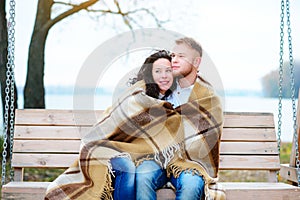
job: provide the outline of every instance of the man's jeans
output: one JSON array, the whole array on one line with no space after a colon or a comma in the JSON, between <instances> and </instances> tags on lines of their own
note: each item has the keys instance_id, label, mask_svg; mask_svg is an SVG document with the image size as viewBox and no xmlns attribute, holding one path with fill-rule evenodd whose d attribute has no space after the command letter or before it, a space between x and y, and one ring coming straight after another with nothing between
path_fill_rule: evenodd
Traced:
<instances>
[{"instance_id":1,"label":"man's jeans","mask_svg":"<svg viewBox=\"0 0 300 200\"><path fill-rule=\"evenodd\" d=\"M113 177L113 183L114 189L113 196L114 200L122 200L126 199L131 200L135 200L135 193L136 195L135 186L135 169L136 169L134 164L129 158L123 157L118 157L111 159L111 162L115 177L114 179Z\"/></svg>"},{"instance_id":2,"label":"man's jeans","mask_svg":"<svg viewBox=\"0 0 300 200\"><path fill-rule=\"evenodd\" d=\"M174 178L172 175L170 179L168 179L166 174L166 170L162 169L156 162L152 161L145 161L137 167L136 174L136 194L137 200L156 200L156 190L163 187L169 180L176 189L176 200L197 200L201 199L204 194L204 181L202 177L197 175L193 175L192 173L188 171L182 172L178 178Z\"/></svg>"}]
</instances>

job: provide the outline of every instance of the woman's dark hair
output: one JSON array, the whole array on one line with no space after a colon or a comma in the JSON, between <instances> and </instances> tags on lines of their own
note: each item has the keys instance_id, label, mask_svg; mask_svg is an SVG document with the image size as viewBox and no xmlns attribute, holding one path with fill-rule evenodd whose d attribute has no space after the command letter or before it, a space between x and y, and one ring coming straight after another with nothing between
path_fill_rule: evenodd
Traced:
<instances>
[{"instance_id":1,"label":"woman's dark hair","mask_svg":"<svg viewBox=\"0 0 300 200\"><path fill-rule=\"evenodd\" d=\"M161 50L149 56L144 62L138 73L136 78L129 79L129 83L132 84L136 83L137 81L144 80L146 84L146 94L154 98L158 98L159 96L159 86L154 82L152 74L153 63L157 60L161 58L164 58L170 61L171 61L171 58L169 54L166 50ZM176 86L176 84L174 80L171 88L167 90L163 99L164 99L170 95L174 90Z\"/></svg>"}]
</instances>

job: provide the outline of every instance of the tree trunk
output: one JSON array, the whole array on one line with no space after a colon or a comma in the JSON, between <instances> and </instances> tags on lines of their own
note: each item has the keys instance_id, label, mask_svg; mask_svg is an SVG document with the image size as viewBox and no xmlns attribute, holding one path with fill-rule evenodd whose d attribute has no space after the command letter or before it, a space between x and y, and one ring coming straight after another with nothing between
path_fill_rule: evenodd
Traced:
<instances>
[{"instance_id":1,"label":"tree trunk","mask_svg":"<svg viewBox=\"0 0 300 200\"><path fill-rule=\"evenodd\" d=\"M38 5L37 14L34 29L29 48L28 63L28 67L25 87L24 90L24 108L45 108L45 101L44 97L45 93L44 88L44 68L45 46L46 40L50 27L46 22L50 21L51 7L54 1L50 0L45 1L43 0L39 0Z\"/></svg>"},{"instance_id":2,"label":"tree trunk","mask_svg":"<svg viewBox=\"0 0 300 200\"><path fill-rule=\"evenodd\" d=\"M1 87L2 107L2 111L4 111L5 104L5 98L6 92L5 94L6 80L6 73L7 53L7 48L8 44L7 37L7 28L6 24L7 24L5 8L5 0L4 1L0 1L0 81ZM3 113L3 121L4 119L4 112Z\"/></svg>"},{"instance_id":3,"label":"tree trunk","mask_svg":"<svg viewBox=\"0 0 300 200\"><path fill-rule=\"evenodd\" d=\"M45 95L44 86L44 51L46 36L48 34L41 31L37 32L34 32L32 38L29 49L28 65L28 69L27 73L26 82L24 90L24 108L45 108L45 104L44 93ZM35 50L38 49L38 51Z\"/></svg>"}]
</instances>

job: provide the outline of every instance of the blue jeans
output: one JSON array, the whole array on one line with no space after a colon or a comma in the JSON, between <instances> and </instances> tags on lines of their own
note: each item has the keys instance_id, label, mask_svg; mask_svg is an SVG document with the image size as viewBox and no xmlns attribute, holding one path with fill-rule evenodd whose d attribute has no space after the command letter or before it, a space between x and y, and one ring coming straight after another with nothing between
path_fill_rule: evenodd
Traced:
<instances>
[{"instance_id":1,"label":"blue jeans","mask_svg":"<svg viewBox=\"0 0 300 200\"><path fill-rule=\"evenodd\" d=\"M115 178L113 178L113 185L114 189L113 196L114 200L122 200L126 199L131 200L135 200L135 193L136 195L135 186L135 170L136 168L134 164L129 158L123 157L118 157L111 159L111 164L114 172Z\"/></svg>"},{"instance_id":2,"label":"blue jeans","mask_svg":"<svg viewBox=\"0 0 300 200\"><path fill-rule=\"evenodd\" d=\"M156 162L152 161L145 161L137 167L136 172L136 196L137 200L156 200L156 190L163 187L169 180L176 189L176 200L198 200L202 198L204 194L204 181L202 177L197 175L193 175L191 172L187 171L181 173L177 179L172 176L168 179L166 174L166 170L162 169Z\"/></svg>"}]
</instances>

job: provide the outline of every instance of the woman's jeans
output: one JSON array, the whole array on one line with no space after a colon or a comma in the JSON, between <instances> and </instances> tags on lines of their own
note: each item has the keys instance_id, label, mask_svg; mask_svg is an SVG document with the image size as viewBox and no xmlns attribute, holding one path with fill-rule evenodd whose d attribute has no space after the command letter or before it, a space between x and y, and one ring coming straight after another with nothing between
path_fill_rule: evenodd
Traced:
<instances>
[{"instance_id":1,"label":"woman's jeans","mask_svg":"<svg viewBox=\"0 0 300 200\"><path fill-rule=\"evenodd\" d=\"M136 195L135 186L135 170L136 168L134 164L129 158L123 157L118 157L111 159L111 164L114 172L115 178L113 178L113 185L114 189L113 196L114 200L122 200L126 199L131 200L135 200L135 193Z\"/></svg>"},{"instance_id":2,"label":"woman's jeans","mask_svg":"<svg viewBox=\"0 0 300 200\"><path fill-rule=\"evenodd\" d=\"M170 179L167 178L166 170L162 169L156 162L152 161L145 161L137 167L136 172L136 200L156 200L156 190L163 187L169 180L176 189L176 200L197 200L201 199L204 194L204 181L202 177L191 173L192 172L186 171L181 173L178 178L174 178L172 175Z\"/></svg>"}]
</instances>

